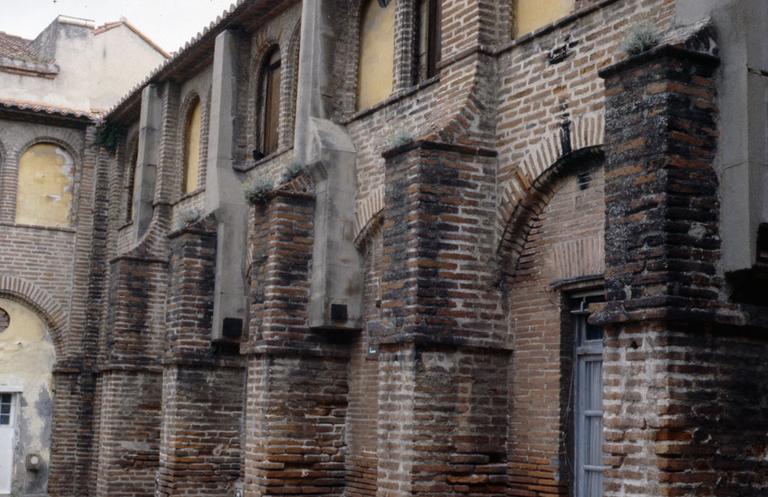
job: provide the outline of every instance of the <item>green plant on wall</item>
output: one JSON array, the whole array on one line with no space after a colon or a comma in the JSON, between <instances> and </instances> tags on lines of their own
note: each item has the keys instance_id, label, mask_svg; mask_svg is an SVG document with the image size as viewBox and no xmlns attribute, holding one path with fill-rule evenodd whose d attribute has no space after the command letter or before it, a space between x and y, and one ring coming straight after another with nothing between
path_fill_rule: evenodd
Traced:
<instances>
[{"instance_id":1,"label":"green plant on wall","mask_svg":"<svg viewBox=\"0 0 768 497\"><path fill-rule=\"evenodd\" d=\"M259 204L267 201L269 193L274 189L274 184L272 180L261 177L260 176L245 186L245 196L248 201L253 204Z\"/></svg>"},{"instance_id":2,"label":"green plant on wall","mask_svg":"<svg viewBox=\"0 0 768 497\"><path fill-rule=\"evenodd\" d=\"M108 150L111 154L115 153L121 141L125 135L125 130L121 126L105 121L97 128L95 145L100 146Z\"/></svg>"},{"instance_id":3,"label":"green plant on wall","mask_svg":"<svg viewBox=\"0 0 768 497\"><path fill-rule=\"evenodd\" d=\"M659 44L660 38L657 28L649 22L642 22L631 27L626 37L621 44L623 51L630 55L637 55L653 48Z\"/></svg>"}]
</instances>

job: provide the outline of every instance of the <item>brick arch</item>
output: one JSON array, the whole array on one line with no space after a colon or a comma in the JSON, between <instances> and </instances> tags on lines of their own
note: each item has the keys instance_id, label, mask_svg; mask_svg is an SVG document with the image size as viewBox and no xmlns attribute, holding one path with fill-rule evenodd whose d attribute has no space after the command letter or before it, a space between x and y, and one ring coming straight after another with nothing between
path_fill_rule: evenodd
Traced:
<instances>
[{"instance_id":1,"label":"brick arch","mask_svg":"<svg viewBox=\"0 0 768 497\"><path fill-rule=\"evenodd\" d=\"M385 187L381 185L367 195L366 198L356 204L354 242L356 247L361 248L380 222L383 215L385 194Z\"/></svg>"},{"instance_id":2,"label":"brick arch","mask_svg":"<svg viewBox=\"0 0 768 497\"><path fill-rule=\"evenodd\" d=\"M0 295L28 305L38 312L46 323L54 343L56 354L61 357L63 350L64 329L66 322L65 310L44 290L36 286L27 280L9 275L1 275L0 280Z\"/></svg>"},{"instance_id":3,"label":"brick arch","mask_svg":"<svg viewBox=\"0 0 768 497\"><path fill-rule=\"evenodd\" d=\"M497 248L500 252L509 236L520 208L531 201L531 199L540 195L539 189L553 168L563 163L563 158L583 150L594 150L604 144L604 117L602 113L594 113L576 117L559 130L545 135L534 145L528 148L519 166L512 177L499 187L497 218Z\"/></svg>"},{"instance_id":4,"label":"brick arch","mask_svg":"<svg viewBox=\"0 0 768 497\"><path fill-rule=\"evenodd\" d=\"M285 146L291 146L294 140L298 90L298 78L300 49L301 19L296 24L288 41L285 62L285 66L280 78L282 79L281 98L286 97L281 104L281 144L283 141Z\"/></svg>"},{"instance_id":5,"label":"brick arch","mask_svg":"<svg viewBox=\"0 0 768 497\"><path fill-rule=\"evenodd\" d=\"M80 155L72 145L72 144L65 140L56 137L45 135L37 136L28 141L21 147L20 147L15 155L16 162L18 162L23 155L33 146L44 143L50 143L60 147L66 151L72 157L76 170L79 169L81 161Z\"/></svg>"},{"instance_id":6,"label":"brick arch","mask_svg":"<svg viewBox=\"0 0 768 497\"><path fill-rule=\"evenodd\" d=\"M603 148L598 146L581 149L564 155L545 171L528 189L515 206L501 238L497 253L499 266L501 270L499 274L500 280L510 279L516 273L517 261L527 245L533 224L530 222L541 215L554 199L558 191L557 185L565 178L573 175L574 165L579 173L590 172L602 167L604 156ZM565 241L552 248L557 266L563 270L563 278L603 274L605 255L604 236L596 238L582 238ZM564 273L571 273L577 268L576 275L569 275ZM510 272L503 268L513 268Z\"/></svg>"}]
</instances>

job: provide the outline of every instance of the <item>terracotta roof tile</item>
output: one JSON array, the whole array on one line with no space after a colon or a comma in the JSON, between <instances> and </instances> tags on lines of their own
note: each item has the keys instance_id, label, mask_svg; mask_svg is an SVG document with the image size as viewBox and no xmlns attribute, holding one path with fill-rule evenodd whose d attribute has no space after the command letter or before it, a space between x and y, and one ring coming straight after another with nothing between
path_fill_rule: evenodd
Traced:
<instances>
[{"instance_id":1,"label":"terracotta roof tile","mask_svg":"<svg viewBox=\"0 0 768 497\"><path fill-rule=\"evenodd\" d=\"M29 46L31 41L17 36L8 34L4 32L0 32L0 57L6 57L12 59L38 63L44 62Z\"/></svg>"},{"instance_id":2,"label":"terracotta roof tile","mask_svg":"<svg viewBox=\"0 0 768 497\"><path fill-rule=\"evenodd\" d=\"M86 112L81 110L52 106L33 102L5 99L0 99L0 109L5 109L41 113L63 117L82 119L88 119L95 120L100 117L100 113Z\"/></svg>"}]
</instances>

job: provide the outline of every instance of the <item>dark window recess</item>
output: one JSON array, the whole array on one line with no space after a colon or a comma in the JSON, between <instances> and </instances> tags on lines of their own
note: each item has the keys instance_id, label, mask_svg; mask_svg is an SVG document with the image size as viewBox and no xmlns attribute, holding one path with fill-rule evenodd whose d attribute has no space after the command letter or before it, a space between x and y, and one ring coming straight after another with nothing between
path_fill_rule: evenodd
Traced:
<instances>
[{"instance_id":1,"label":"dark window recess","mask_svg":"<svg viewBox=\"0 0 768 497\"><path fill-rule=\"evenodd\" d=\"M134 143L132 148L127 167L126 174L128 175L126 185L126 216L125 221L130 223L133 219L133 210L134 194L136 173L138 158L138 150L139 144L137 138Z\"/></svg>"},{"instance_id":2,"label":"dark window recess","mask_svg":"<svg viewBox=\"0 0 768 497\"><path fill-rule=\"evenodd\" d=\"M235 340L241 338L243 334L243 320L239 318L224 318L223 322L222 331L222 336L226 339Z\"/></svg>"},{"instance_id":3,"label":"dark window recess","mask_svg":"<svg viewBox=\"0 0 768 497\"><path fill-rule=\"evenodd\" d=\"M10 317L6 311L4 309L0 308L0 333L1 333L7 329L10 325Z\"/></svg>"},{"instance_id":4,"label":"dark window recess","mask_svg":"<svg viewBox=\"0 0 768 497\"><path fill-rule=\"evenodd\" d=\"M758 263L764 265L768 265L768 224L761 224L759 228L758 237L758 252L757 257Z\"/></svg>"},{"instance_id":5,"label":"dark window recess","mask_svg":"<svg viewBox=\"0 0 768 497\"><path fill-rule=\"evenodd\" d=\"M331 321L348 321L348 314L347 305L339 304L331 304Z\"/></svg>"},{"instance_id":6,"label":"dark window recess","mask_svg":"<svg viewBox=\"0 0 768 497\"><path fill-rule=\"evenodd\" d=\"M437 74L437 66L440 60L441 44L441 23L440 0L419 0L419 4L417 28L418 35L416 38L416 83L430 79Z\"/></svg>"},{"instance_id":7,"label":"dark window recess","mask_svg":"<svg viewBox=\"0 0 768 497\"><path fill-rule=\"evenodd\" d=\"M590 183L592 178L589 172L584 172L577 175L578 186L580 191L586 190L590 187Z\"/></svg>"},{"instance_id":8,"label":"dark window recess","mask_svg":"<svg viewBox=\"0 0 768 497\"><path fill-rule=\"evenodd\" d=\"M11 408L12 394L0 394L0 425L10 425L11 413Z\"/></svg>"},{"instance_id":9,"label":"dark window recess","mask_svg":"<svg viewBox=\"0 0 768 497\"><path fill-rule=\"evenodd\" d=\"M574 51L573 49L579 44L573 41L570 41L555 47L551 49L548 55L548 61L550 65L557 64L567 59Z\"/></svg>"},{"instance_id":10,"label":"dark window recess","mask_svg":"<svg viewBox=\"0 0 768 497\"><path fill-rule=\"evenodd\" d=\"M268 57L262 72L261 89L261 150L262 157L275 152L278 148L278 143L281 73L281 62L279 49L275 48Z\"/></svg>"}]
</instances>

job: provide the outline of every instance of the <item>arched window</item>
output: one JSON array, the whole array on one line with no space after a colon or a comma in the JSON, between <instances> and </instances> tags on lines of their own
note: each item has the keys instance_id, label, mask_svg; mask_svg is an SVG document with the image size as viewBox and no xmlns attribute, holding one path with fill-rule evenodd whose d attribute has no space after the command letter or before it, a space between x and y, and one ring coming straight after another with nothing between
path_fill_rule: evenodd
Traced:
<instances>
[{"instance_id":1,"label":"arched window","mask_svg":"<svg viewBox=\"0 0 768 497\"><path fill-rule=\"evenodd\" d=\"M126 211L126 217L125 221L129 222L133 221L134 215L134 201L135 181L138 164L138 154L139 146L137 138L133 140L126 166L126 170L127 180L125 185Z\"/></svg>"},{"instance_id":2,"label":"arched window","mask_svg":"<svg viewBox=\"0 0 768 497\"><path fill-rule=\"evenodd\" d=\"M70 154L57 144L51 143L37 143L26 150L19 159L16 213L16 223L21 224L55 227L71 226L71 215L73 196L74 161Z\"/></svg>"},{"instance_id":3,"label":"arched window","mask_svg":"<svg viewBox=\"0 0 768 497\"><path fill-rule=\"evenodd\" d=\"M281 59L279 47L273 47L267 56L261 72L260 89L260 103L261 113L260 117L261 143L261 153L266 156L277 151L279 143L279 124L280 102L281 72Z\"/></svg>"},{"instance_id":4,"label":"arched window","mask_svg":"<svg viewBox=\"0 0 768 497\"><path fill-rule=\"evenodd\" d=\"M360 50L358 76L357 107L361 109L372 106L388 97L393 91L395 11L395 1L368 0L363 9L360 36Z\"/></svg>"},{"instance_id":5,"label":"arched window","mask_svg":"<svg viewBox=\"0 0 768 497\"><path fill-rule=\"evenodd\" d=\"M512 37L516 38L526 34L568 15L574 8L574 0L512 0Z\"/></svg>"},{"instance_id":6,"label":"arched window","mask_svg":"<svg viewBox=\"0 0 768 497\"><path fill-rule=\"evenodd\" d=\"M419 82L429 79L437 74L437 65L440 59L441 41L441 21L440 0L419 0L418 23L418 38L416 60L417 67L416 76L416 81Z\"/></svg>"},{"instance_id":7,"label":"arched window","mask_svg":"<svg viewBox=\"0 0 768 497\"><path fill-rule=\"evenodd\" d=\"M200 98L196 97L188 109L185 127L184 142L184 160L183 179L182 186L184 194L190 193L196 191L198 187L198 180L200 165L200 148L202 121L202 107Z\"/></svg>"}]
</instances>

